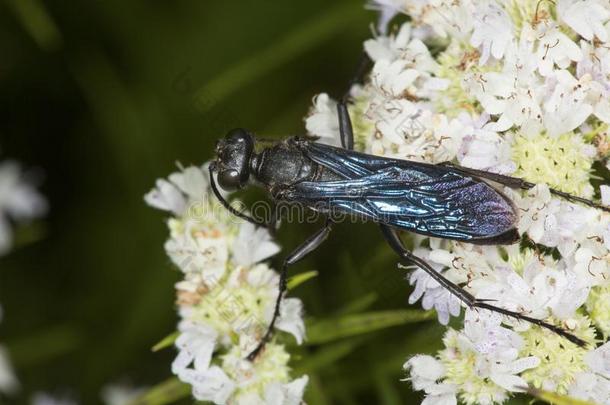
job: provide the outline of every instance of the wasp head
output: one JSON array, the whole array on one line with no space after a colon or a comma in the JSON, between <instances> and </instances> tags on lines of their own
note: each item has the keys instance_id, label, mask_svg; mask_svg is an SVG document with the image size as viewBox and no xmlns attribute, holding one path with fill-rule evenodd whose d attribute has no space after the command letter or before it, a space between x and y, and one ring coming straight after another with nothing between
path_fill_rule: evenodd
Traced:
<instances>
[{"instance_id":1,"label":"wasp head","mask_svg":"<svg viewBox=\"0 0 610 405\"><path fill-rule=\"evenodd\" d=\"M234 129L229 131L225 138L220 140L217 144L216 149L216 168L218 175L218 183L225 191L230 191L242 188L247 184L250 175L250 171L249 167L254 148L254 141L251 135L245 129Z\"/></svg>"}]
</instances>

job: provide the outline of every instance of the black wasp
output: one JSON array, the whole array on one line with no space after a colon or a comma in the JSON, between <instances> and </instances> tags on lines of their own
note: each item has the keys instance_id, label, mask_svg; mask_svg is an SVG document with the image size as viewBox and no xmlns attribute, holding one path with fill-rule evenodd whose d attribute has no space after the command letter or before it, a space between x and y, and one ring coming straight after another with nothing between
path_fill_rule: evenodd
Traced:
<instances>
[{"instance_id":1,"label":"black wasp","mask_svg":"<svg viewBox=\"0 0 610 405\"><path fill-rule=\"evenodd\" d=\"M406 264L417 265L469 307L486 309L514 318L524 320L548 329L581 346L585 345L584 341L555 325L492 305L486 300L478 299L434 270L429 264L406 249L397 231L405 230L429 236L483 245L513 244L520 239L517 231L518 213L510 199L486 181L495 182L512 188L529 189L535 185L521 179L467 168L448 163L436 165L374 156L354 151L353 132L345 95L338 104L338 118L343 149L334 147L303 138L294 137L265 146L260 145L252 134L243 129L234 129L218 142L215 161L209 168L212 188L216 196L230 212L257 225L268 225L263 221L252 218L230 206L220 193L214 181L214 172L222 189L229 191L243 188L249 185L257 185L267 190L276 204L296 204L329 215L324 227L309 238L286 257L281 270L280 288L273 318L265 335L258 346L247 358L253 360L269 339L280 310L281 298L286 289L287 269L320 246L332 230L333 224L330 213L354 214L378 223L382 234L392 248ZM590 201L555 190L551 192L569 200L608 210ZM365 57L359 71L364 72L370 61Z\"/></svg>"}]
</instances>

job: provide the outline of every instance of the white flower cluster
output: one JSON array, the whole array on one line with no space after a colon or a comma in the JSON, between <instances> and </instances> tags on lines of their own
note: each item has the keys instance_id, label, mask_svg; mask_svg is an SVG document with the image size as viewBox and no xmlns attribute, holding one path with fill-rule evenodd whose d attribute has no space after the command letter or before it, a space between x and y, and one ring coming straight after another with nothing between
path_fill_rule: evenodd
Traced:
<instances>
[{"instance_id":1,"label":"white flower cluster","mask_svg":"<svg viewBox=\"0 0 610 405\"><path fill-rule=\"evenodd\" d=\"M252 404L297 405L301 403L308 376L291 380L288 364L291 355L276 341L269 342L253 362L245 358L257 346L271 321L279 287L279 275L262 262L280 251L267 230L235 218L220 205L211 193L207 167L187 167L169 176L168 180L158 180L156 188L144 197L151 206L170 212L172 216L168 222L170 237L165 246L167 254L184 275L184 279L176 284L179 313L182 319L178 326L179 334L176 343L179 353L172 365L172 371L181 380L192 385L192 393L197 400L211 401L217 404ZM299 344L303 341L305 332L302 316L302 302L295 298L284 298L276 328L292 334Z\"/></svg>"},{"instance_id":2,"label":"white flower cluster","mask_svg":"<svg viewBox=\"0 0 610 405\"><path fill-rule=\"evenodd\" d=\"M365 84L353 87L351 111L358 149L372 154L431 163L452 161L463 166L523 178L538 185L527 192L504 190L514 201L520 215L518 227L525 243L518 247L481 246L417 237L417 254L479 299L494 299L499 306L559 325L590 344L585 350L539 327L508 319L497 319L484 311L466 311L463 330L449 329L444 340L446 348L435 356L417 356L406 363L414 389L425 391L425 403L499 404L527 385L599 403L610 403L610 376L608 372L608 344L595 349L599 335L606 339L610 334L610 214L560 199L550 193L549 187L589 199L595 196L593 164L607 162L610 150L610 3L606 0L376 0L369 5L382 11L383 25L399 12L408 14L411 21L365 42L364 48L375 64ZM461 312L461 304L421 270L415 270L409 279L415 287L410 302L421 299L424 309L435 308L443 325ZM324 94L317 97L306 125L311 135L326 136L337 133L334 101ZM610 204L610 188L601 186L602 203Z\"/></svg>"},{"instance_id":3,"label":"white flower cluster","mask_svg":"<svg viewBox=\"0 0 610 405\"><path fill-rule=\"evenodd\" d=\"M43 215L47 209L47 202L37 191L34 187L25 180L20 166L13 161L0 162L0 256L7 254L13 246L13 232L11 222L24 222ZM9 359L7 350L0 344L0 393L12 394L20 387ZM2 308L0 306L0 322L3 316Z\"/></svg>"},{"instance_id":4,"label":"white flower cluster","mask_svg":"<svg viewBox=\"0 0 610 405\"><path fill-rule=\"evenodd\" d=\"M13 233L11 225L11 221L20 222L24 222L41 216L46 213L47 205L46 201L31 184L24 180L24 176L20 167L15 161L5 161L0 163L0 256L5 255L12 247L13 241Z\"/></svg>"}]
</instances>

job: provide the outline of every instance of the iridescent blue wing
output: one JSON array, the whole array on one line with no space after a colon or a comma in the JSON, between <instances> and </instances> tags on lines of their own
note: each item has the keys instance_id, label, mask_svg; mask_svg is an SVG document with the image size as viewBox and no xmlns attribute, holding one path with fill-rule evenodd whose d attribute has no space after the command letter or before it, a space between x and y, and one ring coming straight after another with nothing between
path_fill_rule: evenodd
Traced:
<instances>
[{"instance_id":1,"label":"iridescent blue wing","mask_svg":"<svg viewBox=\"0 0 610 405\"><path fill-rule=\"evenodd\" d=\"M301 202L321 211L333 211L360 217L429 236L467 241L473 243L486 244L513 243L518 236L515 230L517 218L514 206L507 197L482 180L470 177L448 167L378 157L315 143L297 141L311 159L344 179L335 181L304 182L293 185L283 193L285 199Z\"/></svg>"}]
</instances>

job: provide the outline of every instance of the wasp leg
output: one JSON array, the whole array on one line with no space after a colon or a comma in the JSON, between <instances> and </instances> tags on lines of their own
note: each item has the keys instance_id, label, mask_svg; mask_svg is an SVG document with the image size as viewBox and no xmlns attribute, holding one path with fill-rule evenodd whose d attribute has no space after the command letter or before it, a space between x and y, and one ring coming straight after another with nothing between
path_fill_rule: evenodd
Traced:
<instances>
[{"instance_id":1,"label":"wasp leg","mask_svg":"<svg viewBox=\"0 0 610 405\"><path fill-rule=\"evenodd\" d=\"M527 190L533 188L536 184L524 180L519 178L498 174L475 169L468 168L449 162L444 162L439 164L440 165L449 167L466 174L496 182L511 188ZM549 188L551 193L572 202L581 203L610 213L610 207L605 207L590 200L551 188Z\"/></svg>"},{"instance_id":2,"label":"wasp leg","mask_svg":"<svg viewBox=\"0 0 610 405\"><path fill-rule=\"evenodd\" d=\"M274 312L272 319L265 334L259 344L247 357L248 361L253 361L269 340L272 334L276 321L280 314L280 308L283 295L287 288L287 273L288 267L295 264L318 248L328 237L332 229L332 223L329 219L324 227L318 231L299 246L286 258L283 264L280 276L279 289Z\"/></svg>"},{"instance_id":3,"label":"wasp leg","mask_svg":"<svg viewBox=\"0 0 610 405\"><path fill-rule=\"evenodd\" d=\"M393 229L385 225L381 225L381 229L385 238L390 245L399 255L404 261L410 264L414 264L426 272L436 281L463 302L470 308L477 308L486 309L519 320L523 320L550 330L565 338L581 347L586 345L586 342L571 334L560 327L545 322L541 320L529 317L516 312L497 307L488 303L491 300L483 299L477 299L471 294L459 286L447 279L441 274L432 268L427 262L408 251L400 239L398 233Z\"/></svg>"},{"instance_id":4,"label":"wasp leg","mask_svg":"<svg viewBox=\"0 0 610 405\"><path fill-rule=\"evenodd\" d=\"M359 62L357 70L346 91L339 101L337 105L338 116L342 147L349 150L353 150L354 146L354 137L352 124L347 105L347 102L349 98L351 88L356 84L362 82L364 76L369 69L372 62L367 53L363 52Z\"/></svg>"},{"instance_id":5,"label":"wasp leg","mask_svg":"<svg viewBox=\"0 0 610 405\"><path fill-rule=\"evenodd\" d=\"M340 101L337 105L339 125L342 147L348 150L353 150L354 146L354 140L353 129L347 105L344 101Z\"/></svg>"}]
</instances>

